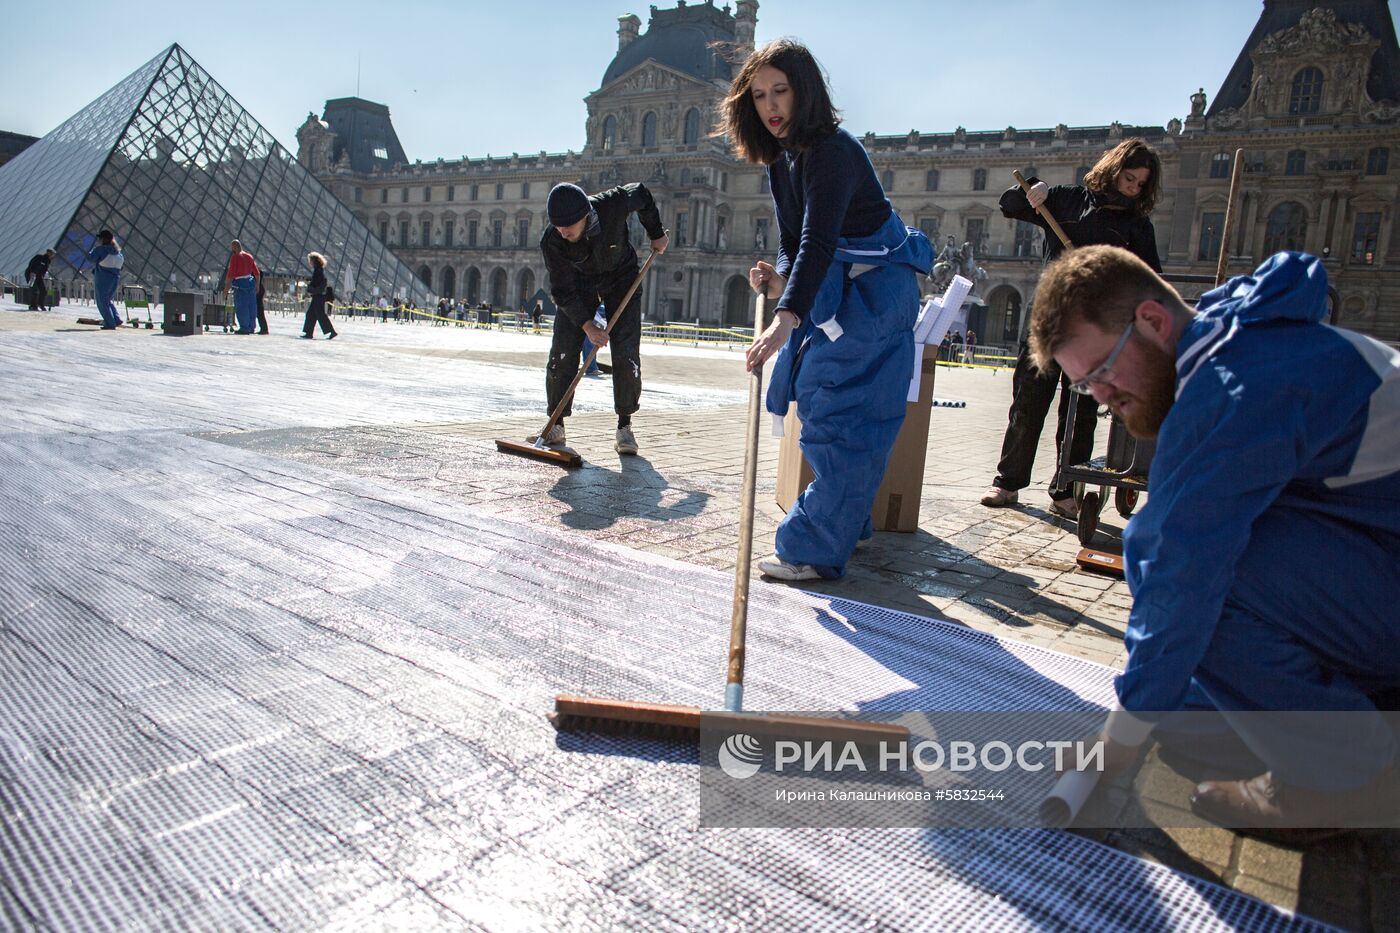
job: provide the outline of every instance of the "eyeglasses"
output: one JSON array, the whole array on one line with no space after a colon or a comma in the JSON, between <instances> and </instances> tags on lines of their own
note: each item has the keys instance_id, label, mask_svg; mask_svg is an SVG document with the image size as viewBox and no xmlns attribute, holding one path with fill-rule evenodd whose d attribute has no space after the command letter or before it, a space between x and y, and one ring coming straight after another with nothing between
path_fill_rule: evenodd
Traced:
<instances>
[{"instance_id":1,"label":"eyeglasses","mask_svg":"<svg viewBox=\"0 0 1400 933\"><path fill-rule=\"evenodd\" d=\"M1109 381L1113 377L1112 367L1125 347L1135 327L1134 319L1123 332L1113 349L1101 365L1081 379L1070 384L1071 391L1084 395L1092 395L1092 385Z\"/></svg>"}]
</instances>

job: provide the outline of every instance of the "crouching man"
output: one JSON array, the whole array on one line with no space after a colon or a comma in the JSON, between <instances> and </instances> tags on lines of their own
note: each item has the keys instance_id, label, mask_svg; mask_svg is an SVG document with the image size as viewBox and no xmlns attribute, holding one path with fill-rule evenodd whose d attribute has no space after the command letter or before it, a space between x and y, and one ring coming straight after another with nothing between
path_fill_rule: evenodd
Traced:
<instances>
[{"instance_id":1,"label":"crouching man","mask_svg":"<svg viewBox=\"0 0 1400 933\"><path fill-rule=\"evenodd\" d=\"M1321 323L1328 307L1323 263L1304 253L1277 253L1256 270L1204 295L1194 311L1140 259L1117 247L1091 246L1070 251L1045 271L1035 295L1029 342L1038 365L1059 364L1077 390L1112 408L1136 437L1157 439L1149 500L1124 534L1124 565L1134 601L1127 630L1128 665L1115 682L1119 705L1104 727L1110 770L1177 711L1214 708L1261 763L1261 773L1249 780L1205 782L1196 786L1192 808L1207 819L1278 838L1302 841L1296 826L1373 826L1391 823L1397 813L1396 738L1378 710L1392 707L1400 677L1400 354L1369 337ZM1265 711L1311 711L1270 717Z\"/></svg>"}]
</instances>

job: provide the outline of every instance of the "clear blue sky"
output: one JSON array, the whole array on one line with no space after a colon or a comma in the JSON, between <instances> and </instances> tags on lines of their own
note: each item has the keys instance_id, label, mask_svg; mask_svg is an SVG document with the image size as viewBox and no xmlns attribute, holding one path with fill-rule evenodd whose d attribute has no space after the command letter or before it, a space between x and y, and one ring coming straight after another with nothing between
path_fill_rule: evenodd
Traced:
<instances>
[{"instance_id":1,"label":"clear blue sky","mask_svg":"<svg viewBox=\"0 0 1400 933\"><path fill-rule=\"evenodd\" d=\"M296 128L310 110L321 112L325 99L356 94L358 58L360 96L389 105L396 129L410 160L582 148L586 111L581 98L596 89L616 49L617 16L633 11L646 21L651 0L515 0L511 2L416 0L307 4L253 0L228 5L139 0L122 4L79 0L56 6L29 6L22 25L12 14L0 102L0 129L41 136L172 42L178 42L293 152ZM1202 85L1212 98L1259 17L1261 0L1178 0L1160 5L1104 0L868 0L760 0L758 41L789 34L806 42L828 70L836 102L853 132L982 130L1123 122L1157 125L1187 114L1190 94Z\"/></svg>"}]
</instances>

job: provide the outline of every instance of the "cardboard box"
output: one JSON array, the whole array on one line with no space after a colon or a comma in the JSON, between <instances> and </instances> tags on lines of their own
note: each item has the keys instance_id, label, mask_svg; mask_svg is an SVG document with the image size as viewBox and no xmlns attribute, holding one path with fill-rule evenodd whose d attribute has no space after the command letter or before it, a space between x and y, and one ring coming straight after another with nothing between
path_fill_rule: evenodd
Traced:
<instances>
[{"instance_id":1,"label":"cardboard box","mask_svg":"<svg viewBox=\"0 0 1400 933\"><path fill-rule=\"evenodd\" d=\"M918 401L906 404L906 417L893 448L886 473L877 492L871 515L873 525L876 531L914 532L918 527L938 346L924 346ZM799 442L801 426L794 402L784 420L784 436L781 440L776 488L776 502L786 511L812 480L813 473L800 452Z\"/></svg>"}]
</instances>

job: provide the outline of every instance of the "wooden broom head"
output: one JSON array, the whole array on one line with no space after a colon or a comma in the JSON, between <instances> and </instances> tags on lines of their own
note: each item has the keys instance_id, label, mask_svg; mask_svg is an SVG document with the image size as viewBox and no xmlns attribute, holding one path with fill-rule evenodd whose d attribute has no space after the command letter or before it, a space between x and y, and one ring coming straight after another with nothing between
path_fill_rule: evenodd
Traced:
<instances>
[{"instance_id":1,"label":"wooden broom head","mask_svg":"<svg viewBox=\"0 0 1400 933\"><path fill-rule=\"evenodd\" d=\"M567 449L559 450L547 447L541 448L528 443L518 442L505 439L497 439L495 443L499 451L525 456L566 467L577 467L582 465L582 458L577 452Z\"/></svg>"}]
</instances>

